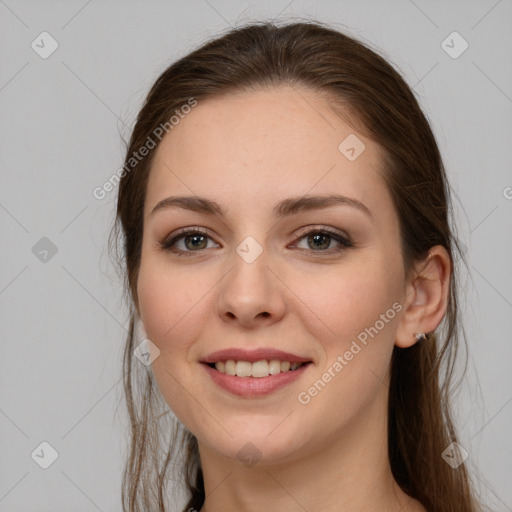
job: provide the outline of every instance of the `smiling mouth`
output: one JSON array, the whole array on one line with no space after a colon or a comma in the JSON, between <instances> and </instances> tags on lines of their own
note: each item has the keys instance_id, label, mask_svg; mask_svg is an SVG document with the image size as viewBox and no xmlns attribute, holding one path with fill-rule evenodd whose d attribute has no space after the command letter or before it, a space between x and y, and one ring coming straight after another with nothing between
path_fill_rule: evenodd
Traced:
<instances>
[{"instance_id":1,"label":"smiling mouth","mask_svg":"<svg viewBox=\"0 0 512 512\"><path fill-rule=\"evenodd\" d=\"M222 373L233 376L242 377L250 377L261 378L284 373L292 372L306 365L311 364L311 361L305 362L297 362L281 361L276 359L270 360L262 360L253 362L229 359L229 360L222 360L215 363L205 363L210 367Z\"/></svg>"}]
</instances>

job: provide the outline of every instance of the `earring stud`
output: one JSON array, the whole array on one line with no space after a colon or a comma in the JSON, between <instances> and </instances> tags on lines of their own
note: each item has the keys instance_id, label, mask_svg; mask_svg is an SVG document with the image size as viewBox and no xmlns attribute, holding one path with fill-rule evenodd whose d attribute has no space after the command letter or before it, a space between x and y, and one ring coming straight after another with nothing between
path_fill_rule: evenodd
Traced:
<instances>
[{"instance_id":1,"label":"earring stud","mask_svg":"<svg viewBox=\"0 0 512 512\"><path fill-rule=\"evenodd\" d=\"M415 333L414 335L416 339L417 342L425 341L427 339L427 335L424 333Z\"/></svg>"}]
</instances>

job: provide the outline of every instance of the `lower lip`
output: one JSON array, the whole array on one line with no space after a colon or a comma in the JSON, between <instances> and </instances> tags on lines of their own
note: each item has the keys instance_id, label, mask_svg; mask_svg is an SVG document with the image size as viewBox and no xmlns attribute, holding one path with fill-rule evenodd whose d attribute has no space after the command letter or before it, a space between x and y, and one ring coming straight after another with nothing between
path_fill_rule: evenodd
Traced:
<instances>
[{"instance_id":1,"label":"lower lip","mask_svg":"<svg viewBox=\"0 0 512 512\"><path fill-rule=\"evenodd\" d=\"M295 370L267 376L268 377L239 377L226 374L219 371L203 363L202 364L214 382L224 389L236 395L246 397L255 397L267 395L291 383L300 377L307 369L311 363L304 364L299 368Z\"/></svg>"}]
</instances>

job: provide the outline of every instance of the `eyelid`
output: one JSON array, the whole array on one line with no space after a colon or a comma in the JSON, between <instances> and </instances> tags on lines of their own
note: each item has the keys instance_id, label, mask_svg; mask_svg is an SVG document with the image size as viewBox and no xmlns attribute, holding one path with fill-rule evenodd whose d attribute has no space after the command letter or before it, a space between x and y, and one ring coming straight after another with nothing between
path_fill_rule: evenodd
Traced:
<instances>
[{"instance_id":1,"label":"eyelid","mask_svg":"<svg viewBox=\"0 0 512 512\"><path fill-rule=\"evenodd\" d=\"M330 234L335 234L347 240L347 241L351 241L350 236L344 231L337 228L332 227L323 225L309 225L301 228L295 232L295 238L301 238L306 235L312 232L322 232Z\"/></svg>"}]
</instances>

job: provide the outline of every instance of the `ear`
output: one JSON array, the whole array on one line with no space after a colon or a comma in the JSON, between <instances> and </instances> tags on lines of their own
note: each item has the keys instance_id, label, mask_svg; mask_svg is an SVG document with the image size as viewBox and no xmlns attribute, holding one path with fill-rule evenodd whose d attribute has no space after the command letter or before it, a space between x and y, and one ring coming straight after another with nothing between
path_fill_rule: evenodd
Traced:
<instances>
[{"instance_id":1,"label":"ear","mask_svg":"<svg viewBox=\"0 0 512 512\"><path fill-rule=\"evenodd\" d=\"M427 257L415 265L410 277L407 281L405 289L404 310L398 326L395 341L395 345L402 348L410 347L416 343L415 333L428 333L434 331L441 322L445 314L448 301L449 288L451 269L451 260L447 249L439 244L431 248Z\"/></svg>"}]
</instances>

